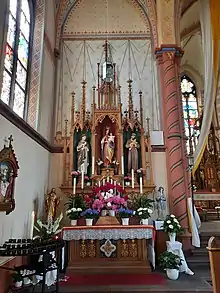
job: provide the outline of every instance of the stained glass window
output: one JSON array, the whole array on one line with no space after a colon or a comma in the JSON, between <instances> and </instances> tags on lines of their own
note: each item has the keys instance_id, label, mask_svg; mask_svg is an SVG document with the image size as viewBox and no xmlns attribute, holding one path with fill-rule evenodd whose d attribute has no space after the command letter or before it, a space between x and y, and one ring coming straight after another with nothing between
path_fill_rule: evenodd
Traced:
<instances>
[{"instance_id":1,"label":"stained glass window","mask_svg":"<svg viewBox=\"0 0 220 293\"><path fill-rule=\"evenodd\" d=\"M190 78L188 78L185 74L181 79L181 87L182 97L183 111L184 121L185 133L188 138L187 143L187 150L188 154L193 154L196 145L198 141L199 131L196 126L196 124L198 120L198 105L195 85Z\"/></svg>"},{"instance_id":2,"label":"stained glass window","mask_svg":"<svg viewBox=\"0 0 220 293\"><path fill-rule=\"evenodd\" d=\"M12 108L20 117L24 118L25 107L27 92L28 73L29 61L31 22L30 8L28 0L9 0L9 10L7 22L8 27L7 30L7 36L5 50L4 70L3 75L3 82L1 92L1 100Z\"/></svg>"}]
</instances>

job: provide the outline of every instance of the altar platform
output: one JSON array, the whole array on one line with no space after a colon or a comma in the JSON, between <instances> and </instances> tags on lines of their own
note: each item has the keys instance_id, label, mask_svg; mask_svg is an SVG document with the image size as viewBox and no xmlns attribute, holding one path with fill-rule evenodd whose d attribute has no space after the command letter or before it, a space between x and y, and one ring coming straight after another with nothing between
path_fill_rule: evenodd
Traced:
<instances>
[{"instance_id":1,"label":"altar platform","mask_svg":"<svg viewBox=\"0 0 220 293\"><path fill-rule=\"evenodd\" d=\"M69 255L67 272L85 274L100 274L98 273L107 274L128 273L147 274L151 272L155 264L154 244L155 232L154 227L150 225L127 225L129 226L117 225L111 226L78 226L64 227L62 233L64 240L68 242L68 249Z\"/></svg>"}]
</instances>

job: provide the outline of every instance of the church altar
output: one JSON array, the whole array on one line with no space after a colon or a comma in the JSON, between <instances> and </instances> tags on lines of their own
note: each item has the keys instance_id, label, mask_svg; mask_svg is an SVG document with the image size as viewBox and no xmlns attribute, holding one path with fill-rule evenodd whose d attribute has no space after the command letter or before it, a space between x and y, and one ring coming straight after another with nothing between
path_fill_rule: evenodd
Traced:
<instances>
[{"instance_id":1,"label":"church altar","mask_svg":"<svg viewBox=\"0 0 220 293\"><path fill-rule=\"evenodd\" d=\"M133 225L125 226L119 225L111 226L105 225L107 226L81 226L63 227L62 236L65 241L69 241L69 260L68 269L76 273L137 273L146 274L151 271L150 261L153 266L155 265L154 256L154 243L155 231L153 226L149 225Z\"/></svg>"}]
</instances>

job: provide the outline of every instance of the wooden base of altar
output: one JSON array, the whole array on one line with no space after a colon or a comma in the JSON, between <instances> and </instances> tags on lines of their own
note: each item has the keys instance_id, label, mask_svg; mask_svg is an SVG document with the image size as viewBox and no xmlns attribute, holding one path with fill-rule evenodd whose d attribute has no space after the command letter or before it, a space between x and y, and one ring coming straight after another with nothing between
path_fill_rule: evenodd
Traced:
<instances>
[{"instance_id":1,"label":"wooden base of altar","mask_svg":"<svg viewBox=\"0 0 220 293\"><path fill-rule=\"evenodd\" d=\"M80 241L73 240L69 242L69 258L68 271L71 271L72 273L93 274L115 274L119 273L138 274L147 274L151 271L151 267L148 260L147 253L147 240L143 239L137 240L138 239L129 240L104 240L78 240Z\"/></svg>"}]
</instances>

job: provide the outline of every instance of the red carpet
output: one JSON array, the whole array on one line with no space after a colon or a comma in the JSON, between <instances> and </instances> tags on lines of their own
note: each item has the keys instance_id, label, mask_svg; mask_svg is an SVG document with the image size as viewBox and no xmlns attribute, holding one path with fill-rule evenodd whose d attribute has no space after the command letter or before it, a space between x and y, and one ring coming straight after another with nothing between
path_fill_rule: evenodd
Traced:
<instances>
[{"instance_id":1,"label":"red carpet","mask_svg":"<svg viewBox=\"0 0 220 293\"><path fill-rule=\"evenodd\" d=\"M153 274L143 275L134 275L126 274L108 275L109 274L102 275L98 274L94 275L71 275L67 276L69 277L67 281L65 282L60 281L60 285L67 286L98 286L107 285L105 286L112 285L165 285L166 283L166 279L162 275L155 273L151 273Z\"/></svg>"}]
</instances>

